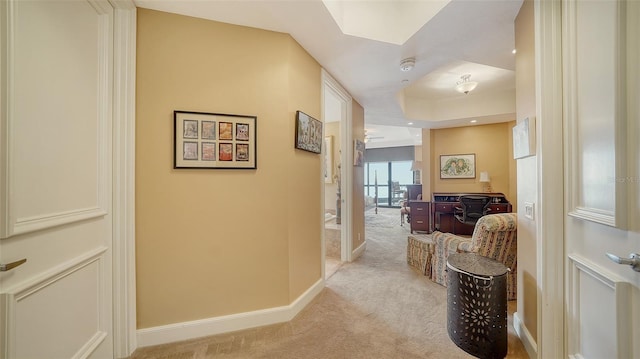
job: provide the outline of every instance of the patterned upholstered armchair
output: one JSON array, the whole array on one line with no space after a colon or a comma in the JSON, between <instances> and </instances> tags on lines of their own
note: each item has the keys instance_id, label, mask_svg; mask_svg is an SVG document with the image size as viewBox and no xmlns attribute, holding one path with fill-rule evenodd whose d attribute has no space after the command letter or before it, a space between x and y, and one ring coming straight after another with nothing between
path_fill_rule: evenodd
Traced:
<instances>
[{"instance_id":1,"label":"patterned upholstered armchair","mask_svg":"<svg viewBox=\"0 0 640 359\"><path fill-rule=\"evenodd\" d=\"M460 252L474 252L501 262L511 270L507 276L507 296L510 301L516 299L517 291L517 216L514 212L482 216L477 222L471 238L460 237L449 233L435 232L432 235L434 250L431 263L431 279L442 285L446 285L446 265L449 254Z\"/></svg>"}]
</instances>

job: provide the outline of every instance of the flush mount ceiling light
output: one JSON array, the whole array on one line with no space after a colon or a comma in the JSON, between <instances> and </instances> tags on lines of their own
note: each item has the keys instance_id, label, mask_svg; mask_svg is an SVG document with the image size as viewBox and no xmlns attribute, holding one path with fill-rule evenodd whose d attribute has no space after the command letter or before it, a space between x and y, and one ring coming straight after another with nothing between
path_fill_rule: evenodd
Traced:
<instances>
[{"instance_id":1,"label":"flush mount ceiling light","mask_svg":"<svg viewBox=\"0 0 640 359\"><path fill-rule=\"evenodd\" d=\"M400 66L400 70L404 72L408 72L408 71L412 70L415 65L415 59L413 58L407 58L403 60L402 59Z\"/></svg>"},{"instance_id":2,"label":"flush mount ceiling light","mask_svg":"<svg viewBox=\"0 0 640 359\"><path fill-rule=\"evenodd\" d=\"M478 84L477 82L471 81L470 80L470 74L466 74L461 76L461 80L457 82L456 89L458 92L462 93L467 94L474 89L475 89Z\"/></svg>"}]
</instances>

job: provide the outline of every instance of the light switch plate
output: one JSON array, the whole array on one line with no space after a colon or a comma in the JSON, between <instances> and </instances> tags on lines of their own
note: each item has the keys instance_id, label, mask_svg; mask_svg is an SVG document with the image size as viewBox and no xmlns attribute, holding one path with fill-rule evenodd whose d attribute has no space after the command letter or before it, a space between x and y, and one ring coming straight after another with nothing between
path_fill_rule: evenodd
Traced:
<instances>
[{"instance_id":1,"label":"light switch plate","mask_svg":"<svg viewBox=\"0 0 640 359\"><path fill-rule=\"evenodd\" d=\"M524 216L529 219L532 220L534 220L534 203L526 202L524 204Z\"/></svg>"}]
</instances>

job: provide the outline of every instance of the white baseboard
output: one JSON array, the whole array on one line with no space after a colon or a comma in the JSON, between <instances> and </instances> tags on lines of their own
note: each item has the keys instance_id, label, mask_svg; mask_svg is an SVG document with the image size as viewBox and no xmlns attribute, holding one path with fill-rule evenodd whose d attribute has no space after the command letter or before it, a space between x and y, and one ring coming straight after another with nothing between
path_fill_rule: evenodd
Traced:
<instances>
[{"instance_id":1,"label":"white baseboard","mask_svg":"<svg viewBox=\"0 0 640 359\"><path fill-rule=\"evenodd\" d=\"M241 330L290 321L303 309L321 292L325 285L324 279L320 279L299 297L289 305L261 310L179 323L137 330L137 347L144 347L180 341Z\"/></svg>"},{"instance_id":2,"label":"white baseboard","mask_svg":"<svg viewBox=\"0 0 640 359\"><path fill-rule=\"evenodd\" d=\"M352 252L352 258L351 260L353 261L360 257L364 252L366 248L366 241L364 241L361 245Z\"/></svg>"},{"instance_id":3,"label":"white baseboard","mask_svg":"<svg viewBox=\"0 0 640 359\"><path fill-rule=\"evenodd\" d=\"M517 334L524 346L530 358L537 358L537 344L526 327L523 322L520 318L518 313L516 311L513 315L513 325L515 330Z\"/></svg>"}]
</instances>

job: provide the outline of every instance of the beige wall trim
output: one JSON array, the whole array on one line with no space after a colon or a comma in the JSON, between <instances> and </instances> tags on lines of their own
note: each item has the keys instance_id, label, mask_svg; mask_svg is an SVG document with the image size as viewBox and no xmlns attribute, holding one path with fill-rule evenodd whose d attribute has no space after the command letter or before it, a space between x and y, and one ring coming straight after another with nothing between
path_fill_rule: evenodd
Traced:
<instances>
[{"instance_id":1,"label":"beige wall trim","mask_svg":"<svg viewBox=\"0 0 640 359\"><path fill-rule=\"evenodd\" d=\"M524 324L517 312L513 313L513 325L517 335L520 339L524 346L529 358L537 358L537 344L535 340Z\"/></svg>"},{"instance_id":2,"label":"beige wall trim","mask_svg":"<svg viewBox=\"0 0 640 359\"><path fill-rule=\"evenodd\" d=\"M286 306L272 308L211 318L142 329L137 331L137 343L139 347L143 347L162 344L231 332L290 321L303 309L322 291L325 286L324 280L320 279L292 303Z\"/></svg>"},{"instance_id":3,"label":"beige wall trim","mask_svg":"<svg viewBox=\"0 0 640 359\"><path fill-rule=\"evenodd\" d=\"M360 257L364 252L366 248L366 244L367 242L365 241L353 251L351 256L352 260L353 261Z\"/></svg>"}]
</instances>

